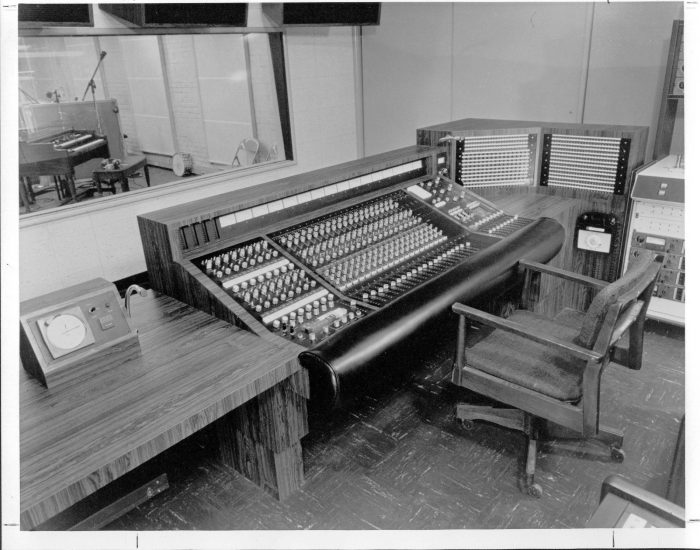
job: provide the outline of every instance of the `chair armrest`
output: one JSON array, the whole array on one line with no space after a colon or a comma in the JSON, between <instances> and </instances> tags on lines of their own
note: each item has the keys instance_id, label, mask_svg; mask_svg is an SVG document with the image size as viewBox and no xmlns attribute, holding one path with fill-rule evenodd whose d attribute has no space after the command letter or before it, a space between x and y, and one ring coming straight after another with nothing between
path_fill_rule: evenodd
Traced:
<instances>
[{"instance_id":1,"label":"chair armrest","mask_svg":"<svg viewBox=\"0 0 700 550\"><path fill-rule=\"evenodd\" d=\"M455 303L452 307L453 312L485 325L504 330L539 343L568 352L577 358L587 361L599 362L605 357L601 354L567 341L535 331L521 324L490 314L460 303Z\"/></svg>"},{"instance_id":2,"label":"chair armrest","mask_svg":"<svg viewBox=\"0 0 700 550\"><path fill-rule=\"evenodd\" d=\"M643 301L636 301L618 320L618 322L614 329L610 342L610 346L616 344L624 334L637 319L642 309L645 305Z\"/></svg>"},{"instance_id":3,"label":"chair armrest","mask_svg":"<svg viewBox=\"0 0 700 550\"><path fill-rule=\"evenodd\" d=\"M607 477L603 483L600 500L602 502L606 495L613 494L625 500L633 503L673 523L677 523L680 527L685 525L685 513L684 509L658 495L637 486L618 475L614 474Z\"/></svg>"},{"instance_id":4,"label":"chair armrest","mask_svg":"<svg viewBox=\"0 0 700 550\"><path fill-rule=\"evenodd\" d=\"M600 290L611 284L597 279L551 266L528 260L522 259L518 263L518 267L551 275L578 283Z\"/></svg>"}]
</instances>

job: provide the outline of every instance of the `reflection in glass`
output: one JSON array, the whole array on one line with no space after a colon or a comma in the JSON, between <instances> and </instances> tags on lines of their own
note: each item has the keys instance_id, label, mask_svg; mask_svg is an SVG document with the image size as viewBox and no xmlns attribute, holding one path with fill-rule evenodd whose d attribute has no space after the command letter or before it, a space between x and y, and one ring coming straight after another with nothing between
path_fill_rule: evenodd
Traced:
<instances>
[{"instance_id":1,"label":"reflection in glass","mask_svg":"<svg viewBox=\"0 0 700 550\"><path fill-rule=\"evenodd\" d=\"M146 187L142 159L149 170L151 186L188 177L291 158L287 103L280 36L275 34L193 34L19 37L20 164L22 212L40 210L94 197Z\"/></svg>"}]
</instances>

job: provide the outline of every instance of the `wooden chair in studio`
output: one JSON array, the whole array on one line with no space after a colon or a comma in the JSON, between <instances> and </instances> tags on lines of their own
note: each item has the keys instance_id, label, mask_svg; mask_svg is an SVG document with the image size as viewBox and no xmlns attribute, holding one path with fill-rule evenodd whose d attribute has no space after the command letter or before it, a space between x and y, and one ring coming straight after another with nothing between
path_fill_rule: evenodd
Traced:
<instances>
[{"instance_id":1,"label":"wooden chair in studio","mask_svg":"<svg viewBox=\"0 0 700 550\"><path fill-rule=\"evenodd\" d=\"M642 358L644 321L660 266L653 253L639 255L620 279L610 283L542 264L521 260L518 267L523 276L522 300L525 305L542 273L593 288L597 292L585 313L567 307L551 318L525 309L517 309L507 320L458 303L453 305L453 311L459 315L457 347L451 382L509 407L503 408L458 403L455 414L470 430L474 420L482 420L526 433L528 443L525 473L520 487L523 492L539 498L543 489L534 481L537 441L545 438L545 429L564 431L564 440L548 440L548 447L578 452L602 451L614 460L624 461L622 433L599 424L601 374L611 359L631 369L640 370ZM472 323L477 330L469 330Z\"/></svg>"}]
</instances>

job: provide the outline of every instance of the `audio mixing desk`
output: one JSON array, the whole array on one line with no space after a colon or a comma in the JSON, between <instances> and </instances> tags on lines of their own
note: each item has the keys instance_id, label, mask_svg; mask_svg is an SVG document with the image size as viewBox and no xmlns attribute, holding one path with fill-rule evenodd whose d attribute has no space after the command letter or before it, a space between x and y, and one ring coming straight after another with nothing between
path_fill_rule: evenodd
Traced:
<instances>
[{"instance_id":1,"label":"audio mixing desk","mask_svg":"<svg viewBox=\"0 0 700 550\"><path fill-rule=\"evenodd\" d=\"M310 372L312 405L336 407L400 364L411 366L401 358L409 354L414 363L431 351L421 340L455 301L472 301L499 291L516 279L516 263L521 257L544 262L556 254L563 240L563 228L552 219L530 220L506 213L445 176L443 149L416 146L372 157L140 216L139 223L152 286L273 342L281 338L296 346L300 363Z\"/></svg>"}]
</instances>

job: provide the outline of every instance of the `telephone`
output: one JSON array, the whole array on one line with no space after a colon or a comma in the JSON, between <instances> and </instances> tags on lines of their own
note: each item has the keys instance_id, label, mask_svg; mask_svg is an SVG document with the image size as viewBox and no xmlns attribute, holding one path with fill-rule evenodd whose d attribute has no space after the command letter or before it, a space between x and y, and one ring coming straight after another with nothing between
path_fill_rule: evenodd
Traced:
<instances>
[{"instance_id":1,"label":"telephone","mask_svg":"<svg viewBox=\"0 0 700 550\"><path fill-rule=\"evenodd\" d=\"M611 252L613 233L617 227L617 219L613 214L597 212L587 212L582 214L577 218L576 227L575 243L578 249L607 254Z\"/></svg>"}]
</instances>

